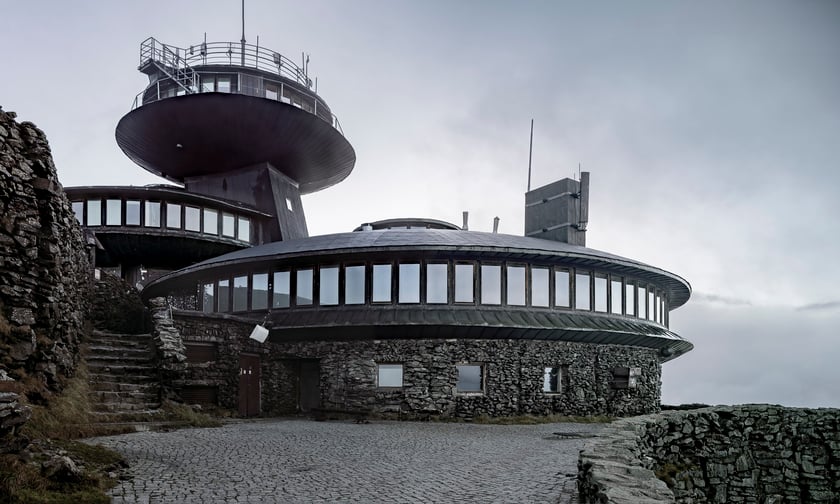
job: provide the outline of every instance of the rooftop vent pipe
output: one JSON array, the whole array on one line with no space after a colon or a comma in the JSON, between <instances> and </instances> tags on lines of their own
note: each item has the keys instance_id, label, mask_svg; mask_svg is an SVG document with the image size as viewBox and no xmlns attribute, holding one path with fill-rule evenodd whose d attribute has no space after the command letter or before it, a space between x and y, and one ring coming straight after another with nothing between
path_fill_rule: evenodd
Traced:
<instances>
[{"instance_id":1,"label":"rooftop vent pipe","mask_svg":"<svg viewBox=\"0 0 840 504\"><path fill-rule=\"evenodd\" d=\"M494 216L493 230L493 234L497 234L498 232L498 230L500 219L497 215L495 218Z\"/></svg>"},{"instance_id":2,"label":"rooftop vent pipe","mask_svg":"<svg viewBox=\"0 0 840 504\"><path fill-rule=\"evenodd\" d=\"M468 230L468 221L469 213L468 211L464 211L462 212L463 216L463 223L462 230Z\"/></svg>"}]
</instances>

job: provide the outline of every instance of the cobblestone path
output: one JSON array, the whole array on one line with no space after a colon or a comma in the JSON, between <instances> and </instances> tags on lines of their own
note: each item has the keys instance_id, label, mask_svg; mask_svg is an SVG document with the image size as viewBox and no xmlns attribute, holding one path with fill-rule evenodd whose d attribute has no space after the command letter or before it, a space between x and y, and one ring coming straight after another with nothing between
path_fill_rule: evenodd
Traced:
<instances>
[{"instance_id":1,"label":"cobblestone path","mask_svg":"<svg viewBox=\"0 0 840 504\"><path fill-rule=\"evenodd\" d=\"M370 503L470 502L483 503L576 503L575 477L577 454L586 439L557 436L556 432L583 435L597 432L602 426L585 424L497 425L397 422L373 422L369 424L299 420L273 420L230 424L220 428L136 433L88 440L116 449L129 460L131 478L111 491L114 503L318 503L347 502Z\"/></svg>"}]
</instances>

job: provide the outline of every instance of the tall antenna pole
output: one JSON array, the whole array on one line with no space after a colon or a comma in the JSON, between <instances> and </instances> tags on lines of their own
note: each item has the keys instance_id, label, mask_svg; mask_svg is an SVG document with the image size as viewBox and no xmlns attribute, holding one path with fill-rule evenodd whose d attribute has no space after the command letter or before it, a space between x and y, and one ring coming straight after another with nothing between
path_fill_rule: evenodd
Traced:
<instances>
[{"instance_id":1,"label":"tall antenna pole","mask_svg":"<svg viewBox=\"0 0 840 504\"><path fill-rule=\"evenodd\" d=\"M245 35L245 0L242 0L242 25L241 48L241 66L245 67L245 46L246 42Z\"/></svg>"},{"instance_id":2,"label":"tall antenna pole","mask_svg":"<svg viewBox=\"0 0 840 504\"><path fill-rule=\"evenodd\" d=\"M528 168L528 176L527 191L530 192L531 188L531 177L532 157L533 137L533 133L534 121L532 117L530 127L529 157Z\"/></svg>"}]
</instances>

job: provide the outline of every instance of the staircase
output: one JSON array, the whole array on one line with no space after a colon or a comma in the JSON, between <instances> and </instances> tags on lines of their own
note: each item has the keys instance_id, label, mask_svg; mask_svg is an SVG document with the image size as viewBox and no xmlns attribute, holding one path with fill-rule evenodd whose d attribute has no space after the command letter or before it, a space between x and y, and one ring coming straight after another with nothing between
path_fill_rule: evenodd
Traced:
<instances>
[{"instance_id":1,"label":"staircase","mask_svg":"<svg viewBox=\"0 0 840 504\"><path fill-rule=\"evenodd\" d=\"M155 413L160 406L160 388L158 371L155 365L150 334L126 334L112 333L94 330L91 336L86 357L89 373L91 406L94 414L103 417L104 421L136 420L137 416Z\"/></svg>"}]
</instances>

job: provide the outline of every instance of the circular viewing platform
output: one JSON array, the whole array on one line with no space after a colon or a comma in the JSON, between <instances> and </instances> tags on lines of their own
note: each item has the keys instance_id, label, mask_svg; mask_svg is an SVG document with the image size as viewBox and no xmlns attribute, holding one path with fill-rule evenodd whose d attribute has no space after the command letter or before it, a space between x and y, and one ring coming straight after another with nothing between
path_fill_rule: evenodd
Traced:
<instances>
[{"instance_id":1,"label":"circular viewing platform","mask_svg":"<svg viewBox=\"0 0 840 504\"><path fill-rule=\"evenodd\" d=\"M278 53L259 46L227 42L204 43L184 49L164 44L150 37L141 44L141 59L139 70L149 76L150 84L136 97L131 111L119 121L116 131L117 143L130 159L147 170L181 184L188 178L223 173L265 162L269 163L300 184L301 193L309 193L331 186L347 177L355 165L355 152L344 136L337 118L313 89L305 64L302 68Z\"/></svg>"}]
</instances>

